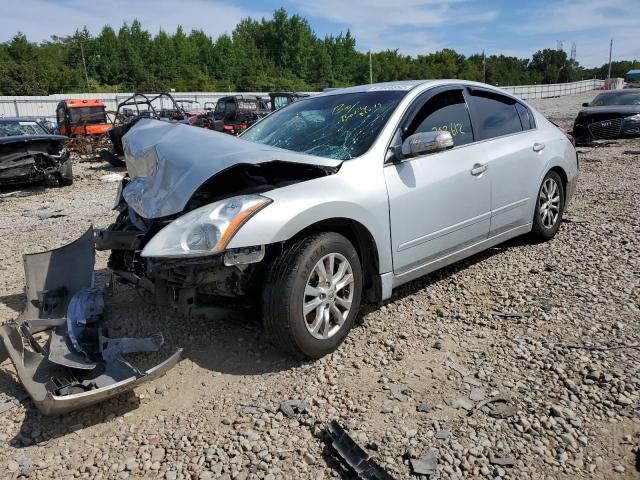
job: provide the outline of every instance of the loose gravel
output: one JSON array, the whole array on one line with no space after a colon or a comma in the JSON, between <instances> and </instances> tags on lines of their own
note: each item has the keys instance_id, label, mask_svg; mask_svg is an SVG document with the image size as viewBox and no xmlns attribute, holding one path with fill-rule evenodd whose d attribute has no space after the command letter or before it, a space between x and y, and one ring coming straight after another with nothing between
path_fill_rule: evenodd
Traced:
<instances>
[{"instance_id":1,"label":"loose gravel","mask_svg":"<svg viewBox=\"0 0 640 480\"><path fill-rule=\"evenodd\" d=\"M28 400L0 414L0 477L15 478L307 479L341 478L345 474L325 442L324 427L336 418L350 434L394 478L412 478L415 469L434 473L428 478L597 479L639 478L640 446L640 156L623 152L640 150L640 138L592 148L580 148L580 177L578 190L556 239L540 245L517 239L400 288L384 306L364 305L359 323L336 353L314 362L297 362L265 343L256 314L221 314L216 318L186 318L150 305L128 287L118 286L107 300L106 323L112 336L164 334L166 345L160 353L134 359L152 363L182 345L186 358L167 375L117 399L57 418L42 417ZM21 254L57 247L79 236L91 224L104 227L115 217L110 209L117 185L104 176L122 172L97 163L78 163L72 188L25 188L19 197L0 192L0 323L14 319L24 304ZM582 102L594 97L592 93L531 103L566 127ZM8 360L0 364L0 403L25 395ZM107 281L106 255L98 254L96 269L100 283Z\"/></svg>"}]
</instances>

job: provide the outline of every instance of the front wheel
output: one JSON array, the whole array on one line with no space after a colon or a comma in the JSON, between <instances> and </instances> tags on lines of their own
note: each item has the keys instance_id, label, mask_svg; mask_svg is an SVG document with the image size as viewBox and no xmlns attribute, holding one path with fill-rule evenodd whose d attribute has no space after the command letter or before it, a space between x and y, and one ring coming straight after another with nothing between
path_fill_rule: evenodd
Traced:
<instances>
[{"instance_id":1,"label":"front wheel","mask_svg":"<svg viewBox=\"0 0 640 480\"><path fill-rule=\"evenodd\" d=\"M272 263L268 273L262 299L262 315L265 332L274 344L298 357L319 358L333 351L342 343L352 326L360 306L362 283L362 268L357 252L347 238L334 232L326 232L312 235L296 242Z\"/></svg>"},{"instance_id":2,"label":"front wheel","mask_svg":"<svg viewBox=\"0 0 640 480\"><path fill-rule=\"evenodd\" d=\"M542 241L546 241L552 239L558 231L564 210L564 203L565 199L563 183L559 175L554 171L550 171L544 178L539 190L534 213L532 234L535 239Z\"/></svg>"}]
</instances>

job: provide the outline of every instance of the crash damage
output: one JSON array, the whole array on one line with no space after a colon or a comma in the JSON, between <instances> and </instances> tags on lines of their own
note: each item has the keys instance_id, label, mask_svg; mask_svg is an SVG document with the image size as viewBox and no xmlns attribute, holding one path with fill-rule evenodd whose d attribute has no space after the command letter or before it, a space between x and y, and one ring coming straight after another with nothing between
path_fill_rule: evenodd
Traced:
<instances>
[{"instance_id":1,"label":"crash damage","mask_svg":"<svg viewBox=\"0 0 640 480\"><path fill-rule=\"evenodd\" d=\"M54 176L62 185L72 182L70 153L64 146L67 138L59 135L17 135L15 136L0 136L0 186L41 181Z\"/></svg>"},{"instance_id":2,"label":"crash damage","mask_svg":"<svg viewBox=\"0 0 640 480\"><path fill-rule=\"evenodd\" d=\"M113 397L161 375L177 363L181 354L179 350L151 369L141 372L122 356L129 353L158 351L164 342L161 335L145 338L109 338L100 323L104 303L103 292L94 286L94 258L93 231L91 227L82 237L67 246L54 250L24 256L26 307L17 320L0 327L3 351L0 355L2 360L8 356L13 363L18 377L37 408L45 415L57 415L88 406Z\"/></svg>"},{"instance_id":3,"label":"crash damage","mask_svg":"<svg viewBox=\"0 0 640 480\"><path fill-rule=\"evenodd\" d=\"M121 185L115 207L120 213L115 223L105 229L95 231L96 250L111 250L109 266L121 280L149 290L159 305L172 305L188 316L203 307L234 304L233 299L255 297L264 278L266 260L278 254L278 245L259 245L238 249L229 249L216 255L172 257L145 257L140 254L153 238L173 221L200 208L241 195L259 195L272 190L334 174L340 169L341 161L307 155L246 141L236 137L180 124L141 119L122 138L126 159L128 174Z\"/></svg>"},{"instance_id":4,"label":"crash damage","mask_svg":"<svg viewBox=\"0 0 640 480\"><path fill-rule=\"evenodd\" d=\"M132 126L123 138L128 173L119 188L114 209L119 212L116 221L106 229L90 229L78 240L57 250L24 256L27 304L17 321L0 327L0 337L21 381L37 408L44 414L60 414L108 399L163 374L180 360L181 349L161 363L142 373L122 357L125 353L157 351L163 343L161 334L145 339L110 339L99 324L104 300L101 291L95 288L93 270L95 250L110 250L109 267L119 281L147 291L158 305L169 305L188 315L208 306L226 306L230 299L254 297L264 277L266 258L280 254L274 244L224 250L212 255L179 258L143 256L142 252L160 231L182 216L241 195L268 203L260 193L336 173L341 161L310 156L252 143L227 135L183 125L143 119Z\"/></svg>"}]
</instances>

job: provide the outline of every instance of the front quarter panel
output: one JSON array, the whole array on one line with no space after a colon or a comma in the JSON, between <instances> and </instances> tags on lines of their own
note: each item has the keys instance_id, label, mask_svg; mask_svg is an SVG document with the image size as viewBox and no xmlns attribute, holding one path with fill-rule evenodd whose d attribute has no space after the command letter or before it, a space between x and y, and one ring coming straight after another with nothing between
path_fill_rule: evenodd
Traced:
<instances>
[{"instance_id":1,"label":"front quarter panel","mask_svg":"<svg viewBox=\"0 0 640 480\"><path fill-rule=\"evenodd\" d=\"M344 162L339 173L273 190L262 195L272 198L273 202L255 215L238 231L227 248L235 248L276 243L288 240L309 226L328 219L343 218L358 222L368 229L376 244L378 251L380 273L392 272L389 224L388 200L383 177L381 160L368 155Z\"/></svg>"}]
</instances>

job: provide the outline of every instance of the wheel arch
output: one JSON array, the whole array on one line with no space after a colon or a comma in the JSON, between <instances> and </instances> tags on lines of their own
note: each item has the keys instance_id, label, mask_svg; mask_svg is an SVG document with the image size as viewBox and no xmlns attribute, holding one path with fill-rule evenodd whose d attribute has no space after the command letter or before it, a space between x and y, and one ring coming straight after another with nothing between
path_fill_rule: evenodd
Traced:
<instances>
[{"instance_id":1,"label":"wheel arch","mask_svg":"<svg viewBox=\"0 0 640 480\"><path fill-rule=\"evenodd\" d=\"M567 193L568 177L565 170L561 167L561 166L557 165L549 169L549 170L545 176L545 178L547 174L552 171L557 173L560 177L562 182L563 192L565 198L563 200L566 202Z\"/></svg>"},{"instance_id":2,"label":"wheel arch","mask_svg":"<svg viewBox=\"0 0 640 480\"><path fill-rule=\"evenodd\" d=\"M307 226L283 243L284 249L289 244L314 233L325 232L333 232L341 234L351 242L359 256L363 272L363 293L365 298L371 301L376 301L382 297L382 290L379 273L380 269L380 260L378 246L373 235L366 226L354 219L343 217L335 217L321 220Z\"/></svg>"}]
</instances>

